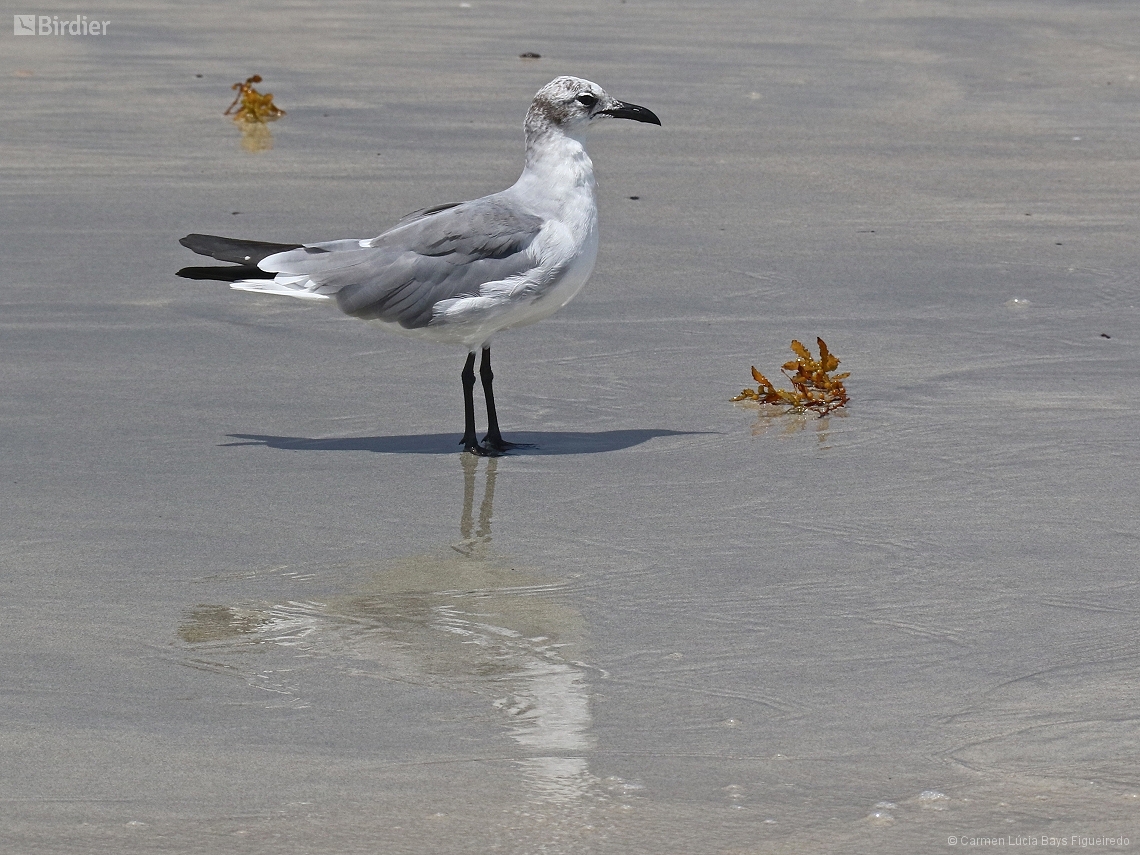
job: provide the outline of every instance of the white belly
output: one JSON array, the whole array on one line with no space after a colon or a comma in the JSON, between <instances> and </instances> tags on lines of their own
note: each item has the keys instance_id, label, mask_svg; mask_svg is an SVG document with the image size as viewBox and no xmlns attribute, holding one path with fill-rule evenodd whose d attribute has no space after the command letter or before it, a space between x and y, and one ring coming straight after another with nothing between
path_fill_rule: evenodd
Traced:
<instances>
[{"instance_id":1,"label":"white belly","mask_svg":"<svg viewBox=\"0 0 1140 855\"><path fill-rule=\"evenodd\" d=\"M584 286L592 273L598 250L597 226L590 229L578 252L567 262L556 267L560 272L546 280L538 276L512 283L504 282L488 283L482 287L480 295L446 301L428 326L415 329L405 329L393 324L380 322L391 329L436 342L461 345L473 351L487 343L496 332L537 322L550 316L568 303Z\"/></svg>"},{"instance_id":2,"label":"white belly","mask_svg":"<svg viewBox=\"0 0 1140 855\"><path fill-rule=\"evenodd\" d=\"M578 255L572 260L558 279L531 302L521 305L510 313L510 321L497 328L504 329L526 325L547 318L564 306L579 293L590 277L596 260L598 245L596 229Z\"/></svg>"},{"instance_id":3,"label":"white belly","mask_svg":"<svg viewBox=\"0 0 1140 855\"><path fill-rule=\"evenodd\" d=\"M507 279L483 283L475 294L457 296L435 303L430 323L423 328L399 331L438 342L459 344L473 350L487 343L497 331L525 325L547 318L569 302L583 288L592 272L598 251L597 213L592 165L579 141L563 137L563 151L555 152L551 164L529 163L517 183L500 195L517 199L519 206L538 214L546 221L526 252L532 266Z\"/></svg>"}]
</instances>

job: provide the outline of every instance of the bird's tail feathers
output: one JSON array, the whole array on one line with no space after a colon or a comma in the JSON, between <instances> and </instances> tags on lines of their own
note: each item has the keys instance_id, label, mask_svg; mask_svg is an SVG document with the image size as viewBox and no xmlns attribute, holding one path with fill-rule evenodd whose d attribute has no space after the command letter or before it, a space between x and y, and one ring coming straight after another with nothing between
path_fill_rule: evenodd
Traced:
<instances>
[{"instance_id":1,"label":"bird's tail feathers","mask_svg":"<svg viewBox=\"0 0 1140 855\"><path fill-rule=\"evenodd\" d=\"M330 294L340 289L331 289L329 293L324 293L326 289L314 282L306 276L290 276L278 274L275 279L248 279L232 282L230 287L237 290L276 295L289 296L301 299L318 300L325 300L330 299Z\"/></svg>"}]
</instances>

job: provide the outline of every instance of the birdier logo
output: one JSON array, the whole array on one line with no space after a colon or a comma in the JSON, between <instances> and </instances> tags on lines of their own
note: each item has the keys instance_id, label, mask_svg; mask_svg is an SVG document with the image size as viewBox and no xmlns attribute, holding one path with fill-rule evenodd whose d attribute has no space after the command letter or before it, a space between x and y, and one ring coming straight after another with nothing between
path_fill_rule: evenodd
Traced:
<instances>
[{"instance_id":1,"label":"birdier logo","mask_svg":"<svg viewBox=\"0 0 1140 855\"><path fill-rule=\"evenodd\" d=\"M26 15L16 14L14 18L14 35L64 35L79 36L107 34L110 21L90 20L84 15L77 15L72 19L46 15Z\"/></svg>"}]
</instances>

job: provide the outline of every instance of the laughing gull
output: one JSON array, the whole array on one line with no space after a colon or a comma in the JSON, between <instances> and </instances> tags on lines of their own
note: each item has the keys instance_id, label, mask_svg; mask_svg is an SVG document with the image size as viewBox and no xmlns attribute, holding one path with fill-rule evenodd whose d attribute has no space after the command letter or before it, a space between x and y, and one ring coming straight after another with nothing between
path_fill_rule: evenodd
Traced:
<instances>
[{"instance_id":1,"label":"laughing gull","mask_svg":"<svg viewBox=\"0 0 1140 855\"><path fill-rule=\"evenodd\" d=\"M506 190L476 200L427 208L411 213L378 237L303 244L279 244L192 234L179 241L191 250L238 266L185 268L177 273L184 278L228 281L235 289L315 300L334 299L344 313L433 341L465 346L469 352L462 373L465 413L464 450L477 455L496 455L518 445L502 439L493 396L489 341L497 331L541 321L569 302L583 288L594 266L598 247L594 170L582 142L587 128L606 118L621 118L660 125L659 118L646 108L616 100L595 83L563 75L538 91L525 119L526 164L517 182ZM482 349L480 372L487 408L489 428L482 444L477 440L473 400L475 356Z\"/></svg>"}]
</instances>

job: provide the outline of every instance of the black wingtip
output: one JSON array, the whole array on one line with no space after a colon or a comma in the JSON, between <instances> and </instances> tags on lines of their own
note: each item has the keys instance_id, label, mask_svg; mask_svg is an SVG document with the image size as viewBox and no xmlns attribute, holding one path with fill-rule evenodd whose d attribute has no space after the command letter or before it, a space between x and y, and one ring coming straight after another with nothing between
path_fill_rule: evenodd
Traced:
<instances>
[{"instance_id":1,"label":"black wingtip","mask_svg":"<svg viewBox=\"0 0 1140 855\"><path fill-rule=\"evenodd\" d=\"M187 279L202 281L212 281L233 282L254 279L273 279L276 274L263 271L258 268L241 265L229 266L185 267L177 271L176 276Z\"/></svg>"},{"instance_id":2,"label":"black wingtip","mask_svg":"<svg viewBox=\"0 0 1140 855\"><path fill-rule=\"evenodd\" d=\"M181 238L179 243L198 254L212 257L218 260L238 264L255 266L266 257L277 253L300 248L301 244L287 244L227 238L219 236L194 233Z\"/></svg>"}]
</instances>

